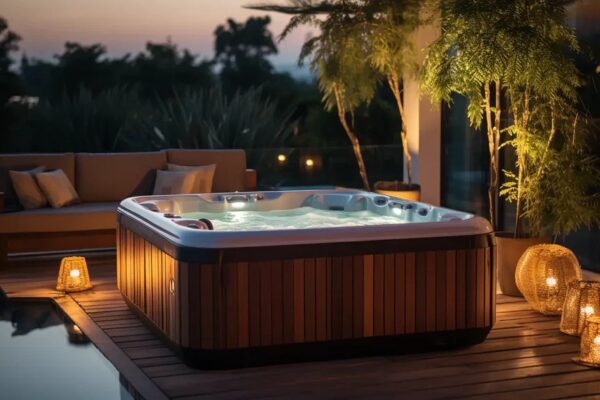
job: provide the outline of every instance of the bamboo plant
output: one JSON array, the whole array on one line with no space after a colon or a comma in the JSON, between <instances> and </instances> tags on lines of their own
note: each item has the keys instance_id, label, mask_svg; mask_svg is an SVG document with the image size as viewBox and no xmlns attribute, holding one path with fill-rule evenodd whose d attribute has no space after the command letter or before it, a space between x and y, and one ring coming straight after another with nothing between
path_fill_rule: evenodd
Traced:
<instances>
[{"instance_id":1,"label":"bamboo plant","mask_svg":"<svg viewBox=\"0 0 600 400\"><path fill-rule=\"evenodd\" d=\"M441 16L441 36L430 45L424 62L421 83L423 91L436 103L443 101L450 103L452 94L457 92L469 100L467 113L470 124L479 129L485 119L484 131L487 137L489 157L489 173L488 190L489 218L492 226L496 226L496 210L500 171L499 162L500 135L502 128L503 105L501 89L507 60L510 56L505 47L506 35L501 35L503 13L498 10L500 8L495 0L468 1L460 0L444 0L438 2L436 13Z\"/></svg>"},{"instance_id":2,"label":"bamboo plant","mask_svg":"<svg viewBox=\"0 0 600 400\"><path fill-rule=\"evenodd\" d=\"M496 207L499 195L516 203L515 237L524 237L526 228L530 236L542 235L548 225L555 235L559 232L565 234L583 223L590 223L594 217L593 197L588 194L594 179L588 172L593 166L593 160L585 155L584 141L575 121L585 118L577 113L574 106L580 81L576 67L566 51L575 52L578 48L574 32L566 23L565 6L570 0L517 0L508 2L445 0L438 3L442 30L441 36L430 48L424 65L423 88L435 100L450 101L453 91L466 96L469 101L468 114L470 123L478 129L482 126L487 135L490 164L488 195L491 223L495 227L497 223ZM500 170L499 151L504 146L513 147L516 159L515 171L504 171L506 182L499 191ZM580 210L588 206L589 212L580 212L569 220L555 212L548 212L548 204L568 204ZM561 184L557 177L565 177L579 170L578 178ZM571 185L572 196L568 197L554 186ZM509 134L507 142L501 146L502 133ZM580 142L569 139L580 135ZM567 153L575 159L564 158Z\"/></svg>"}]
</instances>

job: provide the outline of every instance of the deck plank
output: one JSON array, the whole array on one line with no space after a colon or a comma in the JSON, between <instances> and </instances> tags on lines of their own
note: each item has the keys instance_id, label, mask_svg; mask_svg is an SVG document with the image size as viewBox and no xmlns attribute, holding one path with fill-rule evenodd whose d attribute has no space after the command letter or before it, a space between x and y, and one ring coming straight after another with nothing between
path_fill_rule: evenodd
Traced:
<instances>
[{"instance_id":1,"label":"deck plank","mask_svg":"<svg viewBox=\"0 0 600 400\"><path fill-rule=\"evenodd\" d=\"M600 395L600 371L586 368L570 361L579 349L579 339L559 333L559 317L544 316L532 311L522 298L499 295L497 299L497 323L485 342L468 348L424 353L281 365L223 371L202 371L188 367L128 308L116 287L114 265L110 261L103 263L90 263L94 290L69 295L116 347L155 385L170 398L184 399L315 398L389 398L436 399L440 398L533 399L583 397L594 398ZM49 268L21 266L0 271L0 286L10 297L35 296L60 296L54 290L56 269L54 260ZM300 307L307 318L313 318L313 310L305 297L313 296L313 287L307 284L296 292L303 298L290 297L290 307ZM376 331L389 331L392 327L389 307L373 316L366 312L357 314L359 320L374 318ZM315 332L300 332L308 337L319 336L331 321L318 322L328 316L317 307L314 311L316 320ZM337 320L344 314L341 303L334 327L341 336L354 327ZM406 263L404 279L422 279L427 284L426 276L413 278L410 267L419 264L423 259ZM286 337L301 333L288 326L284 316L281 333ZM383 298L373 301L396 307L398 299ZM290 270L311 278L310 264L307 270ZM260 335L272 331L278 335L274 328L260 326ZM377 279L389 272L384 269L376 271ZM354 284L369 289L369 282L365 281ZM442 288L442 277L434 282L437 289ZM414 295L427 301L426 293L419 292ZM434 323L430 321L416 321L420 326ZM454 324L434 317L436 323ZM314 296L318 296L322 288L316 285ZM336 294L343 300L343 286ZM258 297L257 301L266 301L268 297ZM281 278L285 290L285 273ZM249 340L255 340L252 329ZM244 321L242 314L235 320ZM463 310L457 310L461 319ZM413 322L407 321L407 330Z\"/></svg>"}]
</instances>

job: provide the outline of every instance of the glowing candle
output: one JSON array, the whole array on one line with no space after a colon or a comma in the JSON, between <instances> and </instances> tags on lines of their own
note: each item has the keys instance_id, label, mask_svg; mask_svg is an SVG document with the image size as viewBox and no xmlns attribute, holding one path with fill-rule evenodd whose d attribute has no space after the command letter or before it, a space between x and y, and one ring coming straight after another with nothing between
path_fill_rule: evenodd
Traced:
<instances>
[{"instance_id":1,"label":"glowing candle","mask_svg":"<svg viewBox=\"0 0 600 400\"><path fill-rule=\"evenodd\" d=\"M546 284L551 288L556 286L557 284L557 279L553 277L548 277L546 280Z\"/></svg>"}]
</instances>

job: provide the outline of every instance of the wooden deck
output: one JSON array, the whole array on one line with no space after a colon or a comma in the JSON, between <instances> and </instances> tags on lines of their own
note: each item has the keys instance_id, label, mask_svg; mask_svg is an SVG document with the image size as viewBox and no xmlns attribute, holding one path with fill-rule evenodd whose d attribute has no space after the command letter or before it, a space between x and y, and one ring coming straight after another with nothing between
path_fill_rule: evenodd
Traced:
<instances>
[{"instance_id":1,"label":"wooden deck","mask_svg":"<svg viewBox=\"0 0 600 400\"><path fill-rule=\"evenodd\" d=\"M559 333L559 318L545 316L532 312L522 299L498 296L497 324L486 342L466 349L399 356L378 357L284 365L224 371L201 371L188 368L144 326L125 304L115 286L114 260L109 257L89 263L94 287L92 291L63 296L53 290L58 262L51 260L18 262L6 271L0 271L0 286L9 297L52 297L65 310L140 394L148 399L168 398L185 399L314 398L399 398L422 399L452 398L521 399L572 398L577 397L600 398L600 371L575 364L570 359L578 353L579 339Z\"/></svg>"}]
</instances>

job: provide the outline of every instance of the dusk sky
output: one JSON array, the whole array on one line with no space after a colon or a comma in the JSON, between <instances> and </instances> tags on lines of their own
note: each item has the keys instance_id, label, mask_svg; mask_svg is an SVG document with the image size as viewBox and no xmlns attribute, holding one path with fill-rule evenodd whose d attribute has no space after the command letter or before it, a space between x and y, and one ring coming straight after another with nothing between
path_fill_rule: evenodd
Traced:
<instances>
[{"instance_id":1,"label":"dusk sky","mask_svg":"<svg viewBox=\"0 0 600 400\"><path fill-rule=\"evenodd\" d=\"M186 48L203 58L211 58L213 54L213 33L217 25L225 23L226 19L231 17L238 21L244 21L250 16L261 16L267 13L243 9L243 5L257 2L252 0L0 0L0 15L8 20L10 28L22 36L21 51L32 57L48 59L57 53L61 52L66 41L76 41L84 44L101 43L106 46L110 55L117 56L127 53L136 53L144 48L146 41L164 42L168 37L181 48ZM280 54L272 59L274 64L287 66L296 62L300 47L309 31L300 30L279 45ZM272 20L270 28L275 35L279 34L289 19L287 15L271 14Z\"/></svg>"}]
</instances>

